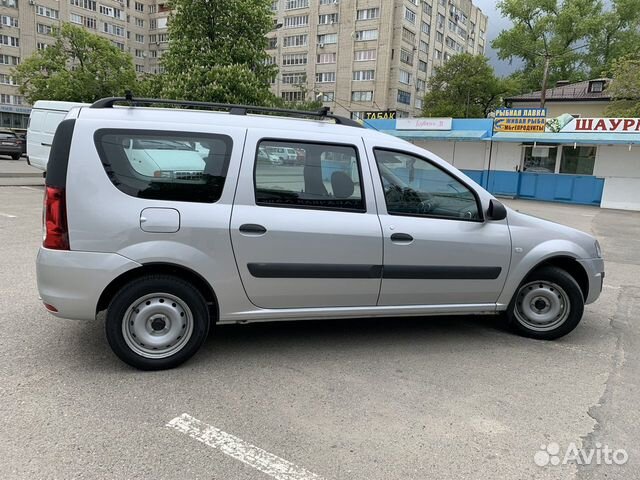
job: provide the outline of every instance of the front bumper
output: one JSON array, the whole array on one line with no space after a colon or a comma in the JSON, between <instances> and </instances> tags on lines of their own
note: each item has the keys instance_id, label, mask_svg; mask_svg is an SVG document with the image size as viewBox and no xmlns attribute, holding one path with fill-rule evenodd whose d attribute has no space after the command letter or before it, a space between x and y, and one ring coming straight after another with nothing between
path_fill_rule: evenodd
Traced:
<instances>
[{"instance_id":1,"label":"front bumper","mask_svg":"<svg viewBox=\"0 0 640 480\"><path fill-rule=\"evenodd\" d=\"M601 258L593 258L591 259L582 259L578 260L587 273L589 284L589 288L587 297L585 300L585 304L589 304L595 302L599 297L602 291L605 274L604 265L604 260Z\"/></svg>"},{"instance_id":2,"label":"front bumper","mask_svg":"<svg viewBox=\"0 0 640 480\"><path fill-rule=\"evenodd\" d=\"M106 287L120 275L141 265L123 256L111 253L67 251L45 249L41 247L38 253L36 264L38 291L43 302L54 307L58 312L50 312L57 317L86 320L94 319L99 298Z\"/></svg>"}]
</instances>

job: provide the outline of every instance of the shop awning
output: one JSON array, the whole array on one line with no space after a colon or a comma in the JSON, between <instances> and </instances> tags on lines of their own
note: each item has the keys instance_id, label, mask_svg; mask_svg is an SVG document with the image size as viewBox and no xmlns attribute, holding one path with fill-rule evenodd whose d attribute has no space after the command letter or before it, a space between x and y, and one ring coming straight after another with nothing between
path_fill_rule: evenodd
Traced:
<instances>
[{"instance_id":1,"label":"shop awning","mask_svg":"<svg viewBox=\"0 0 640 480\"><path fill-rule=\"evenodd\" d=\"M482 130L463 130L441 131L427 131L409 130L405 131L393 130L386 130L382 132L407 140L427 140L464 141L473 141L490 140L489 132Z\"/></svg>"},{"instance_id":2,"label":"shop awning","mask_svg":"<svg viewBox=\"0 0 640 480\"><path fill-rule=\"evenodd\" d=\"M623 145L640 144L640 134L614 133L522 133L500 132L493 135L492 140L500 142L529 143L574 144L586 144L593 145L606 144L610 145L619 144Z\"/></svg>"}]
</instances>

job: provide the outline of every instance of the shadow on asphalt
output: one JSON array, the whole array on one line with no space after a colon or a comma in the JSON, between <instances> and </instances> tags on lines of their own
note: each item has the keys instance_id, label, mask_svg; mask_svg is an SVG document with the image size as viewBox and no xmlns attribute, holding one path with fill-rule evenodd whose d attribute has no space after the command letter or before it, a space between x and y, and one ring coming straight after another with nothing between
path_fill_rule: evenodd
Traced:
<instances>
[{"instance_id":1,"label":"shadow on asphalt","mask_svg":"<svg viewBox=\"0 0 640 480\"><path fill-rule=\"evenodd\" d=\"M375 318L273 322L231 325L216 325L211 331L208 339L194 358L178 369L190 367L213 369L218 362L243 364L247 361L274 355L282 355L282 359L292 352L306 358L323 351L327 356L335 353L346 354L352 353L378 355L382 349L391 346L423 349L442 348L453 350L473 350L495 349L497 343L510 345L521 338L509 333L502 316L481 316L447 316ZM65 336L73 363L82 368L99 371L128 370L137 372L118 360L111 351L104 334L104 318L102 313L96 322L74 322L74 331Z\"/></svg>"}]
</instances>

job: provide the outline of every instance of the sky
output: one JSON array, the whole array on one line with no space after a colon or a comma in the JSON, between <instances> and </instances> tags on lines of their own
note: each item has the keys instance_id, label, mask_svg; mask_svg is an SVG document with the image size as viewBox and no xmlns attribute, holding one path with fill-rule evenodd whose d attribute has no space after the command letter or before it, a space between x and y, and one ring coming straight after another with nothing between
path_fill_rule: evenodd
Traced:
<instances>
[{"instance_id":1,"label":"sky","mask_svg":"<svg viewBox=\"0 0 640 480\"><path fill-rule=\"evenodd\" d=\"M489 18L489 26L487 36L487 42L486 55L490 58L491 62L495 69L497 74L503 76L510 74L517 68L517 64L510 65L508 61L502 61L498 59L495 51L490 46L491 41L498 36L501 31L510 27L510 21L502 17L500 13L497 9L495 0L473 0L473 3L480 8Z\"/></svg>"}]
</instances>

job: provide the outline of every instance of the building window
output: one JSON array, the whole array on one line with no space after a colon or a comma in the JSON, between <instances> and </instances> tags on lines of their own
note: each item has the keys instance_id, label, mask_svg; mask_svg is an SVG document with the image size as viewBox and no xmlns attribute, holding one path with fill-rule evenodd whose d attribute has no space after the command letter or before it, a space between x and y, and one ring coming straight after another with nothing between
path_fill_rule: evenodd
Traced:
<instances>
[{"instance_id":1,"label":"building window","mask_svg":"<svg viewBox=\"0 0 640 480\"><path fill-rule=\"evenodd\" d=\"M292 84L296 85L298 84L302 84L306 82L306 72L298 72L294 73L286 73L282 75L282 84Z\"/></svg>"},{"instance_id":2,"label":"building window","mask_svg":"<svg viewBox=\"0 0 640 480\"><path fill-rule=\"evenodd\" d=\"M329 14L319 15L318 25L325 25L334 24L338 22L338 14L336 13L333 13Z\"/></svg>"},{"instance_id":3,"label":"building window","mask_svg":"<svg viewBox=\"0 0 640 480\"><path fill-rule=\"evenodd\" d=\"M377 54L377 50L373 49L369 49L371 50L363 50L355 51L354 56L354 61L369 61L376 60Z\"/></svg>"},{"instance_id":4,"label":"building window","mask_svg":"<svg viewBox=\"0 0 640 480\"><path fill-rule=\"evenodd\" d=\"M376 7L377 8L369 8L357 10L357 20L368 20L375 19L379 18L380 10L380 9Z\"/></svg>"},{"instance_id":5,"label":"building window","mask_svg":"<svg viewBox=\"0 0 640 480\"><path fill-rule=\"evenodd\" d=\"M2 6L12 8L16 8L18 7L17 0L0 0L0 6Z\"/></svg>"},{"instance_id":6,"label":"building window","mask_svg":"<svg viewBox=\"0 0 640 480\"><path fill-rule=\"evenodd\" d=\"M338 35L336 34L325 34L323 35L318 35L318 42L319 46L323 46L329 44L333 44L337 43L338 39Z\"/></svg>"},{"instance_id":7,"label":"building window","mask_svg":"<svg viewBox=\"0 0 640 480\"><path fill-rule=\"evenodd\" d=\"M288 54L282 56L282 66L302 65L306 65L308 62L308 57L306 53L302 53L298 54Z\"/></svg>"},{"instance_id":8,"label":"building window","mask_svg":"<svg viewBox=\"0 0 640 480\"><path fill-rule=\"evenodd\" d=\"M362 71L354 71L353 74L353 80L356 81L370 81L375 79L375 71L373 70L364 70Z\"/></svg>"},{"instance_id":9,"label":"building window","mask_svg":"<svg viewBox=\"0 0 640 480\"><path fill-rule=\"evenodd\" d=\"M424 3L423 1L423 11L426 15L431 16L432 14L432 6L430 5L425 1Z\"/></svg>"},{"instance_id":10,"label":"building window","mask_svg":"<svg viewBox=\"0 0 640 480\"><path fill-rule=\"evenodd\" d=\"M401 62L409 65L413 65L413 59L414 61L413 53L408 51L404 49L401 49L400 56L400 60Z\"/></svg>"},{"instance_id":11,"label":"building window","mask_svg":"<svg viewBox=\"0 0 640 480\"><path fill-rule=\"evenodd\" d=\"M37 15L42 16L53 19L58 19L59 17L59 11L54 9L49 8L39 5L36 6L36 11Z\"/></svg>"},{"instance_id":12,"label":"building window","mask_svg":"<svg viewBox=\"0 0 640 480\"><path fill-rule=\"evenodd\" d=\"M399 73L399 82L404 84L411 85L412 75L411 73L404 70L400 70Z\"/></svg>"},{"instance_id":13,"label":"building window","mask_svg":"<svg viewBox=\"0 0 640 480\"><path fill-rule=\"evenodd\" d=\"M37 33L45 35L51 35L54 28L50 25L42 24L37 23L37 29L36 27Z\"/></svg>"},{"instance_id":14,"label":"building window","mask_svg":"<svg viewBox=\"0 0 640 480\"><path fill-rule=\"evenodd\" d=\"M5 35L0 35L0 44L15 47L19 47L20 45L19 38Z\"/></svg>"},{"instance_id":15,"label":"building window","mask_svg":"<svg viewBox=\"0 0 640 480\"><path fill-rule=\"evenodd\" d=\"M273 37L268 39L268 44L267 49L275 49L277 46L278 41L277 37Z\"/></svg>"},{"instance_id":16,"label":"building window","mask_svg":"<svg viewBox=\"0 0 640 480\"><path fill-rule=\"evenodd\" d=\"M415 44L415 33L403 27L402 34L402 39L407 42L413 45Z\"/></svg>"},{"instance_id":17,"label":"building window","mask_svg":"<svg viewBox=\"0 0 640 480\"><path fill-rule=\"evenodd\" d=\"M431 34L430 33L430 26L428 23L424 22L422 22L421 25L421 31L427 35Z\"/></svg>"},{"instance_id":18,"label":"building window","mask_svg":"<svg viewBox=\"0 0 640 480\"><path fill-rule=\"evenodd\" d=\"M307 46L308 42L308 37L307 33L302 35L297 35L284 37L284 47L294 47Z\"/></svg>"},{"instance_id":19,"label":"building window","mask_svg":"<svg viewBox=\"0 0 640 480\"><path fill-rule=\"evenodd\" d=\"M316 83L334 83L336 80L336 72L321 72L316 74Z\"/></svg>"},{"instance_id":20,"label":"building window","mask_svg":"<svg viewBox=\"0 0 640 480\"><path fill-rule=\"evenodd\" d=\"M358 41L363 41L374 40L378 39L378 31L377 29L373 29L371 30L364 30L356 31L355 34L355 40Z\"/></svg>"},{"instance_id":21,"label":"building window","mask_svg":"<svg viewBox=\"0 0 640 480\"><path fill-rule=\"evenodd\" d=\"M559 173L567 174L586 175L593 175L594 165L596 155L597 147L593 146L582 146L575 148L572 146L564 146L562 149L562 155L560 164Z\"/></svg>"},{"instance_id":22,"label":"building window","mask_svg":"<svg viewBox=\"0 0 640 480\"><path fill-rule=\"evenodd\" d=\"M139 12L144 12L144 4L143 4L139 2L135 2L134 5L135 10Z\"/></svg>"},{"instance_id":23,"label":"building window","mask_svg":"<svg viewBox=\"0 0 640 480\"><path fill-rule=\"evenodd\" d=\"M297 28L307 26L309 25L309 15L298 15L296 16L284 17L284 28Z\"/></svg>"},{"instance_id":24,"label":"building window","mask_svg":"<svg viewBox=\"0 0 640 480\"><path fill-rule=\"evenodd\" d=\"M424 53L428 53L429 46L427 42L423 40L420 40L419 45L419 50Z\"/></svg>"},{"instance_id":25,"label":"building window","mask_svg":"<svg viewBox=\"0 0 640 480\"><path fill-rule=\"evenodd\" d=\"M286 0L285 6L285 10L290 10L294 9L305 8L309 6L309 0Z\"/></svg>"},{"instance_id":26,"label":"building window","mask_svg":"<svg viewBox=\"0 0 640 480\"><path fill-rule=\"evenodd\" d=\"M1 23L3 26L14 27L18 27L18 19L7 15L2 15L0 18Z\"/></svg>"},{"instance_id":27,"label":"building window","mask_svg":"<svg viewBox=\"0 0 640 480\"><path fill-rule=\"evenodd\" d=\"M144 43L144 35L137 33L135 35L135 41L139 43Z\"/></svg>"},{"instance_id":28,"label":"building window","mask_svg":"<svg viewBox=\"0 0 640 480\"><path fill-rule=\"evenodd\" d=\"M422 79L417 79L416 84L416 91L421 92L425 91L426 89L426 81Z\"/></svg>"},{"instance_id":29,"label":"building window","mask_svg":"<svg viewBox=\"0 0 640 480\"><path fill-rule=\"evenodd\" d=\"M524 156L522 169L524 172L537 173L554 173L558 151L557 147L547 146L526 146L524 149Z\"/></svg>"},{"instance_id":30,"label":"building window","mask_svg":"<svg viewBox=\"0 0 640 480\"><path fill-rule=\"evenodd\" d=\"M299 91L293 91L283 92L282 91L281 96L284 101L291 102L298 102L303 101L305 100L304 96L304 92L297 90Z\"/></svg>"},{"instance_id":31,"label":"building window","mask_svg":"<svg viewBox=\"0 0 640 480\"><path fill-rule=\"evenodd\" d=\"M427 72L427 62L420 60L419 61L418 66L418 70L425 73Z\"/></svg>"},{"instance_id":32,"label":"building window","mask_svg":"<svg viewBox=\"0 0 640 480\"><path fill-rule=\"evenodd\" d=\"M355 102L369 102L373 101L373 96L374 92L372 91L352 91L351 100Z\"/></svg>"},{"instance_id":33,"label":"building window","mask_svg":"<svg viewBox=\"0 0 640 480\"><path fill-rule=\"evenodd\" d=\"M70 4L85 9L95 11L97 10L97 4L95 0L70 0Z\"/></svg>"},{"instance_id":34,"label":"building window","mask_svg":"<svg viewBox=\"0 0 640 480\"><path fill-rule=\"evenodd\" d=\"M415 24L416 20L416 13L408 8L406 6L405 8L404 16L405 20L406 20L413 24Z\"/></svg>"},{"instance_id":35,"label":"building window","mask_svg":"<svg viewBox=\"0 0 640 480\"><path fill-rule=\"evenodd\" d=\"M423 107L423 100L421 98L417 98L415 101L415 108L420 109L424 108Z\"/></svg>"},{"instance_id":36,"label":"building window","mask_svg":"<svg viewBox=\"0 0 640 480\"><path fill-rule=\"evenodd\" d=\"M334 51L334 53L326 53L318 54L317 57L317 63L320 64L335 64L337 59L337 55Z\"/></svg>"},{"instance_id":37,"label":"building window","mask_svg":"<svg viewBox=\"0 0 640 480\"><path fill-rule=\"evenodd\" d=\"M335 101L335 92L322 92L321 96L322 94L321 101L324 102L331 102Z\"/></svg>"},{"instance_id":38,"label":"building window","mask_svg":"<svg viewBox=\"0 0 640 480\"><path fill-rule=\"evenodd\" d=\"M397 101L402 104L411 105L411 93L402 90L398 90Z\"/></svg>"}]
</instances>

